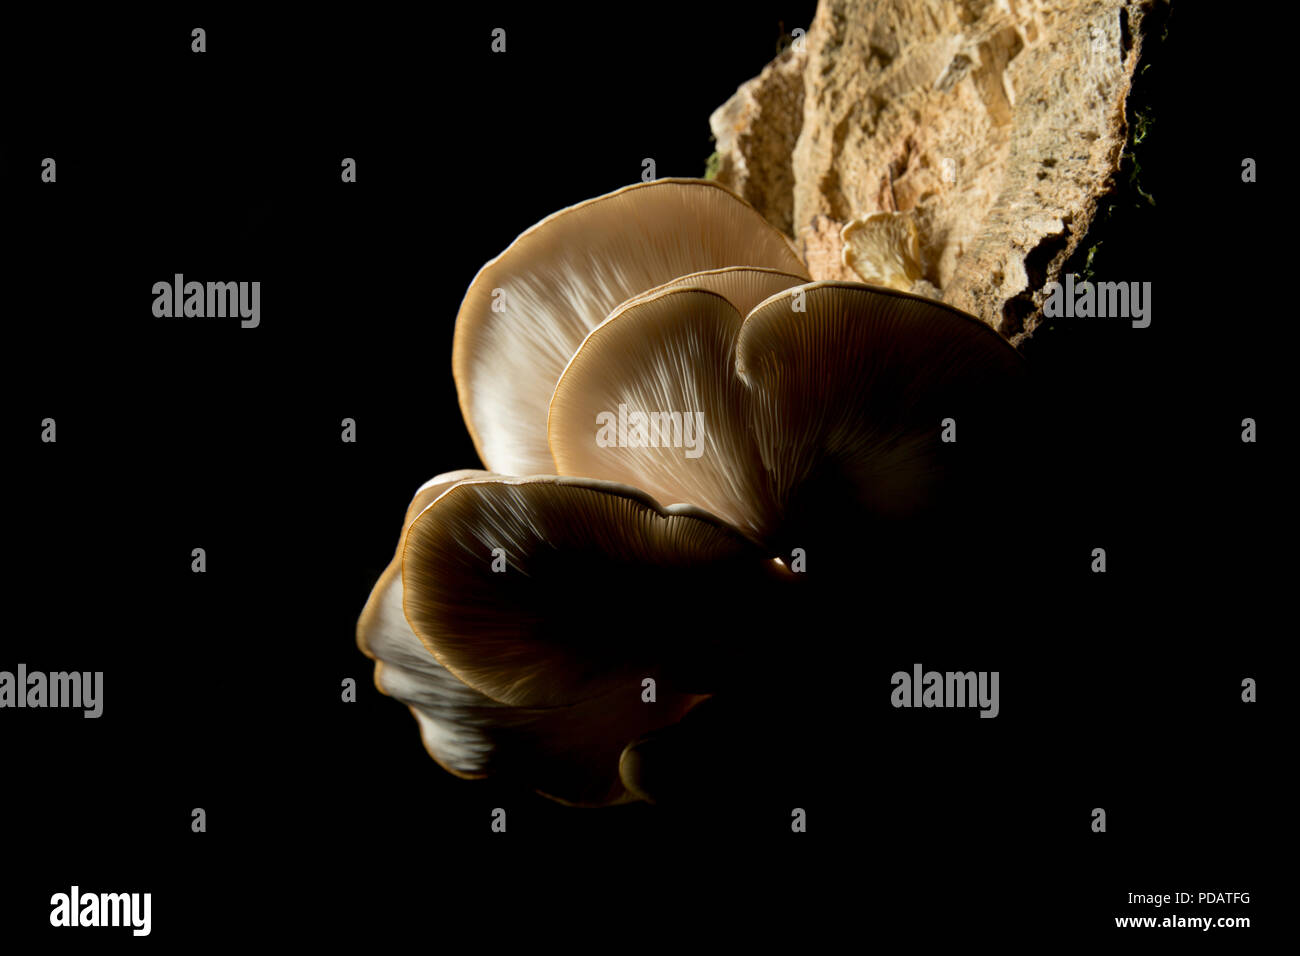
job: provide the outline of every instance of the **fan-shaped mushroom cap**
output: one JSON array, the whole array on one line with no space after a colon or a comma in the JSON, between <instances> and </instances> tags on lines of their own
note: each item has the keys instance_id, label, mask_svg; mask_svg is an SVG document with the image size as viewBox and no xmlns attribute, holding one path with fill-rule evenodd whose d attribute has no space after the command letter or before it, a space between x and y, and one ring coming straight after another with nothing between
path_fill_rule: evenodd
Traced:
<instances>
[{"instance_id":1,"label":"fan-shaped mushroom cap","mask_svg":"<svg viewBox=\"0 0 1300 956\"><path fill-rule=\"evenodd\" d=\"M455 485L416 517L407 530L403 556L404 608L413 630L444 666L468 685L497 700L517 706L558 706L593 698L616 688L638 688L645 677L672 680L679 669L724 636L715 626L735 617L726 596L743 582L754 583L771 575L766 557L740 534L712 515L687 504L663 508L639 489L590 479L538 476L529 478L473 480Z\"/></svg>"},{"instance_id":2,"label":"fan-shaped mushroom cap","mask_svg":"<svg viewBox=\"0 0 1300 956\"><path fill-rule=\"evenodd\" d=\"M866 282L908 292L923 275L919 238L913 214L909 213L882 212L858 218L845 225L841 232L843 244L842 261Z\"/></svg>"},{"instance_id":3,"label":"fan-shaped mushroom cap","mask_svg":"<svg viewBox=\"0 0 1300 956\"><path fill-rule=\"evenodd\" d=\"M1015 415L1005 400L1025 383L1027 368L1022 356L985 322L942 303L889 289L844 282L817 282L802 286L804 311L793 311L790 294L773 296L749 313L737 342L737 373L750 389L753 428L773 499L787 527L816 524L829 534L838 514L890 518L909 515L927 505L954 459L942 438L945 418L966 425L966 449Z\"/></svg>"},{"instance_id":4,"label":"fan-shaped mushroom cap","mask_svg":"<svg viewBox=\"0 0 1300 956\"><path fill-rule=\"evenodd\" d=\"M375 686L406 704L418 721L425 748L442 767L464 778L504 773L563 803L601 805L634 799L619 780L619 756L630 740L678 720L705 696L678 688L671 670L643 655L633 669L603 670L611 655L627 664L649 649L645 642L619 646L628 629L623 617L655 619L655 626L670 632L683 627L672 613L694 615L690 602L709 586L663 589L665 582L701 575L721 591L712 596L721 609L731 574L759 567L761 556L744 556L747 544L712 518L688 508L660 509L640 493L597 482L538 479L522 482L482 472L459 472L441 476L420 489L408 510L408 533L415 518L425 515L412 561L428 560L434 570L415 573L417 594L405 603L400 553L380 577L358 622L358 645L376 662ZM411 627L402 604L418 605L423 626L447 641L489 685L504 684L516 699L549 700L548 674L568 693L569 701L559 706L517 706L497 700L466 684L439 662ZM556 482L587 503L593 521L572 526L573 535L591 532L584 549L542 529L566 523L568 497L544 489ZM511 556L505 573L492 571L491 540L507 541L523 550ZM490 639L531 618L535 627L513 633L515 648ZM659 682L654 703L642 699L644 676L655 676ZM457 630L471 619L484 624L485 644L475 649L478 632ZM540 617L555 612L554 604L564 608L564 625L551 629ZM587 574L582 561L600 551L600 575ZM626 572L646 560L644 579ZM442 494L459 496L444 513ZM458 564L456 557L473 555L473 568ZM520 666L518 687L505 668ZM533 609L518 603L539 596ZM698 627L714 626L707 613ZM465 493L450 491L467 481Z\"/></svg>"},{"instance_id":5,"label":"fan-shaped mushroom cap","mask_svg":"<svg viewBox=\"0 0 1300 956\"><path fill-rule=\"evenodd\" d=\"M750 206L720 185L709 180L664 179L630 186L553 214L520 235L504 252L483 267L472 282L458 314L453 345L453 371L466 424L484 465L495 471L516 475L543 474L553 470L546 435L546 412L558 377L585 336L616 307L630 298L681 276L731 266L766 267L807 276L789 241Z\"/></svg>"},{"instance_id":6,"label":"fan-shaped mushroom cap","mask_svg":"<svg viewBox=\"0 0 1300 956\"><path fill-rule=\"evenodd\" d=\"M720 294L690 287L670 288L628 302L588 336L561 377L552 400L548 428L557 472L617 481L642 488L659 501L691 503L712 512L756 539L761 538L770 508L762 465L751 431L748 389L734 373L736 343L743 316ZM600 425L614 419L615 436Z\"/></svg>"},{"instance_id":7,"label":"fan-shaped mushroom cap","mask_svg":"<svg viewBox=\"0 0 1300 956\"><path fill-rule=\"evenodd\" d=\"M459 776L482 776L493 747L488 729L501 717L493 712L505 707L466 687L437 662L411 631L402 611L401 539L395 556L376 583L358 621L356 637L359 650L377 662L373 676L377 689L406 703L419 722L426 749L440 765ZM412 519L439 495L461 479L490 477L492 473L476 470L463 470L439 475L419 488L407 509L402 530L404 534Z\"/></svg>"},{"instance_id":8,"label":"fan-shaped mushroom cap","mask_svg":"<svg viewBox=\"0 0 1300 956\"><path fill-rule=\"evenodd\" d=\"M661 500L693 503L720 515L756 539L784 548L794 528L820 523L823 533L839 533L841 516L895 517L910 514L927 503L953 457L940 449L944 418L988 418L991 397L1022 381L1025 363L1014 349L983 322L941 303L888 289L845 282L817 282L781 291L755 307L743 321L717 295L696 289L669 289L628 302L585 340L561 378L552 401L550 439L558 471L591 475L643 487ZM596 414L623 405L643 411L703 411L704 452L692 461L677 447L610 446L598 441ZM1011 414L993 405L993 414Z\"/></svg>"},{"instance_id":9,"label":"fan-shaped mushroom cap","mask_svg":"<svg viewBox=\"0 0 1300 956\"><path fill-rule=\"evenodd\" d=\"M604 805L632 800L618 779L618 757L630 739L680 719L703 696L664 694L653 708L635 698L636 708L614 693L571 706L548 708L519 708L498 702L463 684L440 664L414 634L403 615L400 564L394 562L376 584L359 627L368 656L376 659L375 682L380 691L406 704L417 721L426 752L443 768L462 778L504 776L515 779L560 802L578 805Z\"/></svg>"}]
</instances>

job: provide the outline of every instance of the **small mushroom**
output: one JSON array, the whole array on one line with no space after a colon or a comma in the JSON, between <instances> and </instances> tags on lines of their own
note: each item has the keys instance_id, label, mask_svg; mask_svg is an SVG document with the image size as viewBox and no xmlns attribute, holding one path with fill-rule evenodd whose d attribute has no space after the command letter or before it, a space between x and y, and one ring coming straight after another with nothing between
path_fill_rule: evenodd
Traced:
<instances>
[{"instance_id":1,"label":"small mushroom","mask_svg":"<svg viewBox=\"0 0 1300 956\"><path fill-rule=\"evenodd\" d=\"M865 282L908 292L923 274L918 232L911 212L880 212L857 218L846 224L841 231L843 263L859 275Z\"/></svg>"}]
</instances>

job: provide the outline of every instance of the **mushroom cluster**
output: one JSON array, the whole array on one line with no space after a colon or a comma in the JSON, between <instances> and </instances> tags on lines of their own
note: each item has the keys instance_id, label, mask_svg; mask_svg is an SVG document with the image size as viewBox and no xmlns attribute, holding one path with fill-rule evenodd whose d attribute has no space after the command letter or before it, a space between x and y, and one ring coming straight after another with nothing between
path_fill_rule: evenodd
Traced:
<instances>
[{"instance_id":1,"label":"mushroom cluster","mask_svg":"<svg viewBox=\"0 0 1300 956\"><path fill-rule=\"evenodd\" d=\"M982 427L1005 409L1006 387L1025 375L1021 356L983 322L940 303L884 287L842 282L812 282L789 240L743 200L713 181L665 179L628 187L560 211L527 230L474 277L456 319L452 362L462 413L485 470L448 472L421 486L408 507L398 548L359 617L357 644L374 661L377 688L409 706L431 757L462 778L504 773L563 803L602 806L652 797L642 745L732 684L746 637L779 617L775 606L797 592L811 562L842 569L859 551L937 506L956 471L944 427Z\"/></svg>"}]
</instances>

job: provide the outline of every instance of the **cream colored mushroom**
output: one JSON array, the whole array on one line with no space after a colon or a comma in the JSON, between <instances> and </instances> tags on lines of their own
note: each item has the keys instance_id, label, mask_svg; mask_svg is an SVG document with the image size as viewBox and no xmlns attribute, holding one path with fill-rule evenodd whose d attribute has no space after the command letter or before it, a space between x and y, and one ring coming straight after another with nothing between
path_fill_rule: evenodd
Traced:
<instances>
[{"instance_id":1,"label":"cream colored mushroom","mask_svg":"<svg viewBox=\"0 0 1300 956\"><path fill-rule=\"evenodd\" d=\"M816 282L781 290L754 307L744 318L719 294L688 286L666 288L627 303L585 339L558 383L551 404L548 433L558 471L625 483L646 490L659 501L692 503L724 518L755 541L782 546L813 513L836 526L835 508L897 518L924 508L944 470L939 435L943 417L979 407L1001 383L1019 381L1025 372L1022 357L986 324L945 304L885 288L846 282ZM600 411L625 408L651 415L682 415L697 415L698 453L649 429L651 441L599 442L595 427ZM677 420L669 417L670 438L677 439ZM838 504L829 489L842 490L847 497Z\"/></svg>"},{"instance_id":2,"label":"cream colored mushroom","mask_svg":"<svg viewBox=\"0 0 1300 956\"><path fill-rule=\"evenodd\" d=\"M453 372L465 421L482 461L492 471L520 475L549 473L553 467L546 436L547 410L557 379L586 335L627 299L691 273L737 266L767 268L808 278L789 240L748 204L717 183L705 180L663 179L631 186L558 212L525 231L506 250L482 268L469 287L457 317L453 346Z\"/></svg>"},{"instance_id":3,"label":"cream colored mushroom","mask_svg":"<svg viewBox=\"0 0 1300 956\"><path fill-rule=\"evenodd\" d=\"M921 256L917 229L912 213L880 212L855 219L845 225L841 232L843 244L842 257L844 265L854 270L865 282L905 291L911 291L914 283L922 277Z\"/></svg>"},{"instance_id":4,"label":"cream colored mushroom","mask_svg":"<svg viewBox=\"0 0 1300 956\"><path fill-rule=\"evenodd\" d=\"M463 778L506 774L563 803L600 806L632 799L619 778L619 757L630 741L679 719L708 695L682 685L693 661L730 632L720 624L734 616L728 595L760 590L773 578L762 553L718 519L689 506L662 508L637 489L587 479L550 477L512 478L477 471L443 474L420 489L411 505L399 554L377 582L358 624L358 646L376 662L377 688L408 705L419 724L426 750L443 767ZM673 619L670 595L691 611L690 627ZM658 684L653 707L643 699L643 680L651 676ZM499 546L503 563L497 567L492 550ZM637 614L627 614L628 605L645 604Z\"/></svg>"}]
</instances>

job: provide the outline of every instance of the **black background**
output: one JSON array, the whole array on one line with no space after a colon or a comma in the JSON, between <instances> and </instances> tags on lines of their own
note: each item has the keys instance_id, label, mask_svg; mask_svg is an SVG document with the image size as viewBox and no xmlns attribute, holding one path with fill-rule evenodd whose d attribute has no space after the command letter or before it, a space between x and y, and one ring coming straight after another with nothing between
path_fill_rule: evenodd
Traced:
<instances>
[{"instance_id":1,"label":"black background","mask_svg":"<svg viewBox=\"0 0 1300 956\"><path fill-rule=\"evenodd\" d=\"M1267 32L1245 15L1223 24L1183 4L1150 78L1156 119L1142 180L1157 202L1105 250L1100 277L1153 282L1153 325L1060 321L1025 347L1040 386L1029 444L1033 460L994 504L1008 528L968 579L878 588L867 578L834 618L813 609L781 646L827 678L821 762L776 746L716 798L583 812L506 784L456 780L427 759L406 708L378 694L354 641L355 616L392 552L409 495L435 473L480 465L460 418L449 362L454 315L476 269L547 213L638 180L646 156L663 176L700 176L711 151L707 115L774 56L782 33L812 22L813 4L611 6L599 14L483 6L451 13L321 12L274 20L201 10L6 22L1 43L8 116L0 157L3 215L9 614L0 669L105 671L103 718L50 709L3 712L4 933L65 945L148 944L121 930L49 930L49 895L69 889L153 892L153 943L272 939L383 944L400 934L434 947L463 932L487 946L512 928L538 939L725 941L790 929L807 949L886 936L1049 939L1161 933L1113 928L1130 892L1251 891L1253 903L1212 912L1253 918L1219 945L1258 942L1266 933L1278 846L1283 573L1291 553L1282 506L1283 383L1293 320L1277 287L1285 245L1269 231L1288 203L1267 102ZM1001 716L891 709L889 675L918 661L939 669L1000 670ZM151 285L173 276L262 281L262 325L153 319ZM752 739L772 735L810 695L785 693L775 660L770 712L753 714ZM1249 51L1226 77L1205 60L1209 47ZM789 832L791 799L809 811L808 834ZM508 807L509 834L490 833L490 810ZM1240 183L1242 157L1258 159L1261 183ZM39 182L42 157L57 158L58 184ZM339 182L341 157L357 159L358 183ZM1240 702L1245 676L1260 681L1260 703ZM39 442L42 418L58 420L58 444ZM1245 416L1259 421L1259 444L1239 441ZM190 53L192 27L207 29L208 53ZM191 548L206 548L208 573L190 573ZM357 419L357 444L339 441L341 418ZM1088 570L1096 546L1107 548L1108 574ZM1090 812L1107 808L1108 833L1091 833ZM508 53L489 52L495 26L507 29ZM190 832L192 808L206 808L208 833ZM359 701L339 701L345 677L357 680Z\"/></svg>"}]
</instances>

